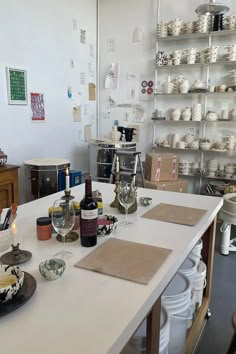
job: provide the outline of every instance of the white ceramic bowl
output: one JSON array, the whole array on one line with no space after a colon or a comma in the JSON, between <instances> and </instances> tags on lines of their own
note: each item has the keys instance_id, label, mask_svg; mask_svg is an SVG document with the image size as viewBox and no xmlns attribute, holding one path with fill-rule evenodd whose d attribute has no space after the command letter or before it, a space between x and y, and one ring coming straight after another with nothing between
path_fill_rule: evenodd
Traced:
<instances>
[{"instance_id":1,"label":"white ceramic bowl","mask_svg":"<svg viewBox=\"0 0 236 354\"><path fill-rule=\"evenodd\" d=\"M200 143L200 149L203 150L209 150L210 149L212 144L210 143Z\"/></svg>"},{"instance_id":2,"label":"white ceramic bowl","mask_svg":"<svg viewBox=\"0 0 236 354\"><path fill-rule=\"evenodd\" d=\"M0 265L0 279L11 275L15 276L16 280L16 282L10 285L2 287L0 287L0 303L3 303L8 301L12 299L18 292L22 286L24 281L24 274L18 266Z\"/></svg>"}]
</instances>

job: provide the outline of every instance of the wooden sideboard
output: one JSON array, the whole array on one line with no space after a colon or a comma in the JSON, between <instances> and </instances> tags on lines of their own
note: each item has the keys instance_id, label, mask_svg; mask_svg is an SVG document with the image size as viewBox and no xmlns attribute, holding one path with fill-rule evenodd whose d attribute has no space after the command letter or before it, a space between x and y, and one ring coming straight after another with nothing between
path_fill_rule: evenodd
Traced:
<instances>
[{"instance_id":1,"label":"wooden sideboard","mask_svg":"<svg viewBox=\"0 0 236 354\"><path fill-rule=\"evenodd\" d=\"M19 166L11 165L5 165L1 167L0 168L0 208L5 208L10 207L12 203L16 203L18 205L19 201L18 180L18 170Z\"/></svg>"}]
</instances>

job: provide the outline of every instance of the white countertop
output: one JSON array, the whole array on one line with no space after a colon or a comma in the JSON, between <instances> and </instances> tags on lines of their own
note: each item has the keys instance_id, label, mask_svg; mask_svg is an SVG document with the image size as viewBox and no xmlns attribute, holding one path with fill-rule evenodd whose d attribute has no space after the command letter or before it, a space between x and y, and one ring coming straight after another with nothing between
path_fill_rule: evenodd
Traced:
<instances>
[{"instance_id":1,"label":"white countertop","mask_svg":"<svg viewBox=\"0 0 236 354\"><path fill-rule=\"evenodd\" d=\"M73 256L67 263L67 267L62 277L58 280L49 282L42 278L38 270L38 264L43 260L50 258L62 248L62 244L56 241L54 237L48 241L38 241L36 237L36 219L41 216L47 216L48 207L52 206L54 200L63 195L62 192L20 206L18 210L17 224L21 249L26 249L32 252L33 256L31 260L20 267L36 277L37 287L35 294L24 306L0 319L1 341L1 354L118 354L151 308L198 240L214 219L222 205L223 200L219 198L151 190L138 188L138 196L148 196L153 198L153 203L149 208L139 207L137 212L128 216L135 224L125 227L119 226L116 233L112 236L120 239L138 242L156 246L169 248L173 251L153 277L148 285L142 285L81 269L75 268L74 264L95 248L81 248L79 240L65 247L73 252ZM140 218L141 214L161 202L206 209L209 210L195 227L190 227ZM108 206L114 197L114 185L93 182L93 189L98 189L103 193L104 213L118 214L120 221L124 216ZM84 194L84 185L71 188L76 200L81 200ZM107 237L98 238L98 245L106 241Z\"/></svg>"}]
</instances>

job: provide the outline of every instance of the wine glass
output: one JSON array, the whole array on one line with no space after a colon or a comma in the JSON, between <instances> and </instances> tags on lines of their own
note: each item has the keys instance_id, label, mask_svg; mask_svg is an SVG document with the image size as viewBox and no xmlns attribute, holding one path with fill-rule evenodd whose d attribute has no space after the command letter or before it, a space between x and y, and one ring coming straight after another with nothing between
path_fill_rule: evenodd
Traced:
<instances>
[{"instance_id":1,"label":"wine glass","mask_svg":"<svg viewBox=\"0 0 236 354\"><path fill-rule=\"evenodd\" d=\"M120 225L128 225L133 223L129 221L127 216L129 207L133 205L135 201L136 196L136 192L134 182L121 181L119 187L118 198L120 203L125 209L125 221L121 222Z\"/></svg>"},{"instance_id":2,"label":"wine glass","mask_svg":"<svg viewBox=\"0 0 236 354\"><path fill-rule=\"evenodd\" d=\"M56 232L62 236L63 247L64 249L65 243L65 238L67 234L71 231L74 225L75 221L75 216L74 205L72 201L67 201L69 200L64 201L60 199L61 200L56 200L53 205L52 215L51 213L52 224ZM69 259L72 255L72 253L63 249L59 252L60 253L55 254L54 258L58 258L64 260L65 260Z\"/></svg>"}]
</instances>

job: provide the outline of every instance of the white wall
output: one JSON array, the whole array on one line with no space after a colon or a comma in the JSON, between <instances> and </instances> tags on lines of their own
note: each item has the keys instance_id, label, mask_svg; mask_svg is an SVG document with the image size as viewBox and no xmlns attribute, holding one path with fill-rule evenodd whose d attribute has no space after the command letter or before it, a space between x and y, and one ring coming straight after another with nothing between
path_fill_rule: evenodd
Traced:
<instances>
[{"instance_id":1,"label":"white wall","mask_svg":"<svg viewBox=\"0 0 236 354\"><path fill-rule=\"evenodd\" d=\"M88 172L88 148L86 143L81 141L84 124L93 123L94 133L96 130L96 105L95 101L88 102L88 86L80 87L80 72L86 72L86 82L96 82L96 76L89 79L88 68L88 61L96 62L96 0L43 0L39 2L35 0L16 0L8 1L0 0L1 9L0 14L0 41L1 45L0 64L0 122L0 147L8 156L8 163L22 166L25 160L35 158L65 158L70 160L72 168ZM44 93L46 118L46 123L32 123L30 117L30 104L23 106L8 105L7 97L5 67L8 66L27 70L28 98L30 92ZM89 113L85 117L82 109L82 122L73 122L72 109L74 105L82 105L89 102ZM20 173L20 193L22 201L24 193L24 170L21 166ZM80 28L87 30L87 45L80 44ZM67 96L67 86L72 86L74 99L70 100ZM90 57L89 50L89 44L93 44L95 51L94 58ZM78 31L73 30L73 18L77 21ZM75 68L71 68L71 59L75 60ZM80 90L82 95L78 96Z\"/></svg>"},{"instance_id":2,"label":"white wall","mask_svg":"<svg viewBox=\"0 0 236 354\"><path fill-rule=\"evenodd\" d=\"M140 0L100 0L100 84L101 88L100 93L100 133L101 137L110 132L112 126L115 119L119 120L120 125L125 125L133 122L132 109L108 108L107 103L110 95L119 103L140 103L146 109L145 120L143 124L140 124L141 133L140 142L138 147L142 152L150 151L152 142L152 135L153 129L150 117L154 108L154 104L153 100L146 102L139 100L139 84L143 77L154 79L154 73L155 43L154 34L156 27L156 12L157 0L148 0L144 1ZM184 0L180 1L166 0L161 0L160 13L160 19L171 20L175 18L181 18L185 20L198 18L195 12L196 7L205 2L202 0ZM191 106L198 101L198 97L189 97L185 99L171 96L173 97L159 98L158 107L166 116L168 109L179 108L183 109L186 106ZM196 79L200 79L204 80L206 76L204 69L199 68L187 69L183 70L170 70L160 71L158 75L158 80L163 83L169 75L173 76L183 75L192 82ZM121 69L119 89L113 90L108 90L104 89L104 79L109 64L117 61L120 63ZM204 48L208 46L208 42L195 40L193 41L180 41L163 43L161 49L169 53L178 48L183 48L191 47ZM208 109L216 110L220 114L222 108L236 108L236 102L232 97L228 99L224 98L223 102L213 97L208 103ZM215 67L211 73L211 84L218 84L226 80L229 68ZM143 27L144 31L143 42L132 43L133 29L138 26ZM223 38L217 40L219 45L223 47L229 43L236 43L236 38ZM159 124L158 133L160 137L165 137L171 130L175 130L175 127L162 128ZM232 0L221 1L228 5L231 10L228 14L236 14L236 2ZM136 97L134 101L127 98L127 91L129 86L136 88ZM109 53L107 49L107 40L114 39L115 43L115 53ZM126 79L126 72L134 72L138 74L137 79L132 82ZM211 130L207 133L213 137L217 137L221 132L225 133L225 130L219 129ZM129 122L123 122L123 116L126 111L130 113ZM183 136L189 131L189 127L181 127L181 132ZM104 119L104 114L110 111L110 119ZM197 125L194 129L196 136L198 135Z\"/></svg>"}]
</instances>

